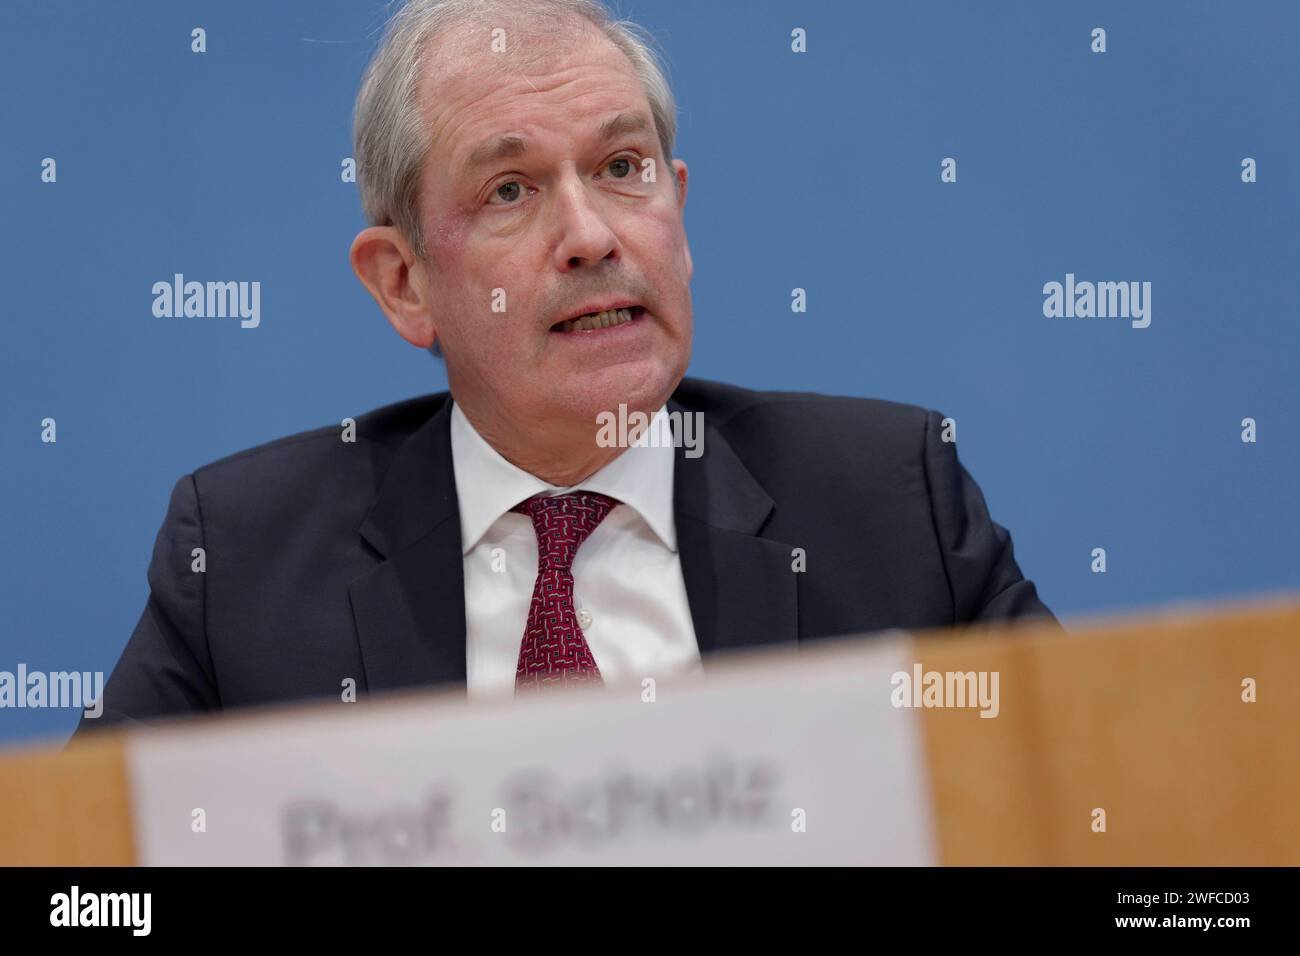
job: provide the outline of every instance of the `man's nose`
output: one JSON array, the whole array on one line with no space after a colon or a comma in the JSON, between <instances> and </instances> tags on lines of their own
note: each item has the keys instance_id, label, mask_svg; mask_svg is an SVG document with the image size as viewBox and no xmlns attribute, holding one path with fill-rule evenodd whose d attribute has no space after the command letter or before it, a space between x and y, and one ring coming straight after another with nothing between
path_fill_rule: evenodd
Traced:
<instances>
[{"instance_id":1,"label":"man's nose","mask_svg":"<svg viewBox=\"0 0 1300 956\"><path fill-rule=\"evenodd\" d=\"M576 175L566 179L559 189L557 199L561 233L555 252L556 266L560 271L570 271L597 264L606 259L617 260L621 254L619 241L598 206L598 201Z\"/></svg>"}]
</instances>

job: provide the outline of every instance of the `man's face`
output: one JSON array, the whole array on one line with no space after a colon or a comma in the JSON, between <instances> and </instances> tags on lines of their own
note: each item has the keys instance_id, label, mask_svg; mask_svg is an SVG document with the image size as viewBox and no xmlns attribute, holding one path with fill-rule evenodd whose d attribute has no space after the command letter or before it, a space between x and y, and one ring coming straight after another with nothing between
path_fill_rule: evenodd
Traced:
<instances>
[{"instance_id":1,"label":"man's face","mask_svg":"<svg viewBox=\"0 0 1300 956\"><path fill-rule=\"evenodd\" d=\"M514 41L548 45L544 59L524 69L484 45L453 47L454 70L425 85L433 143L421 182L421 215L427 244L430 308L455 398L477 420L498 428L569 422L595 423L597 413L626 403L631 410L652 410L664 402L683 376L691 351L692 317L689 285L692 269L681 213L686 194L685 165L663 156L646 97L629 61L612 43L592 32L561 41ZM602 307L635 304L631 322L592 331L573 330L567 320ZM654 181L644 181L645 159L653 159ZM485 152L504 138L507 147L490 156Z\"/></svg>"}]
</instances>

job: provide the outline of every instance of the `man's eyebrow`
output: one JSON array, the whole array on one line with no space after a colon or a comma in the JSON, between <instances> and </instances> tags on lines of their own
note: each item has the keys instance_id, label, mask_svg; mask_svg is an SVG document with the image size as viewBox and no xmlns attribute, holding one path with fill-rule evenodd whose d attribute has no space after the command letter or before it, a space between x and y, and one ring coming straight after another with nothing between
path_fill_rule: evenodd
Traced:
<instances>
[{"instance_id":1,"label":"man's eyebrow","mask_svg":"<svg viewBox=\"0 0 1300 956\"><path fill-rule=\"evenodd\" d=\"M649 129L650 121L643 113L627 111L619 114L602 123L597 139L602 143L624 135Z\"/></svg>"},{"instance_id":2,"label":"man's eyebrow","mask_svg":"<svg viewBox=\"0 0 1300 956\"><path fill-rule=\"evenodd\" d=\"M514 134L507 134L492 139L478 146L470 155L463 168L463 173L468 173L480 166L500 159L516 157L524 154L527 150L527 142L521 137Z\"/></svg>"},{"instance_id":3,"label":"man's eyebrow","mask_svg":"<svg viewBox=\"0 0 1300 956\"><path fill-rule=\"evenodd\" d=\"M528 144L524 138L516 134L506 134L491 139L478 146L470 155L463 167L463 172L467 174L482 165L502 159L519 157L527 152ZM650 120L641 112L625 111L603 122L598 131L598 142L604 143L621 136L645 130L650 127Z\"/></svg>"}]
</instances>

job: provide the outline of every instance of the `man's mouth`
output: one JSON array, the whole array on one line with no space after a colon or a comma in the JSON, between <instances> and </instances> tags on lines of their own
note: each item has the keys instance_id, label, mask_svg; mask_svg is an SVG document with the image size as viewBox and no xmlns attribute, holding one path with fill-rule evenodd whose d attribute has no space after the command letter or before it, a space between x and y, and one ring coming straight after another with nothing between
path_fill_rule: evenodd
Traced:
<instances>
[{"instance_id":1,"label":"man's mouth","mask_svg":"<svg viewBox=\"0 0 1300 956\"><path fill-rule=\"evenodd\" d=\"M560 321L551 328L552 332L566 333L575 332L590 332L619 326L632 322L644 314L644 308L640 306L629 306L629 307L613 309L588 314L577 318Z\"/></svg>"}]
</instances>

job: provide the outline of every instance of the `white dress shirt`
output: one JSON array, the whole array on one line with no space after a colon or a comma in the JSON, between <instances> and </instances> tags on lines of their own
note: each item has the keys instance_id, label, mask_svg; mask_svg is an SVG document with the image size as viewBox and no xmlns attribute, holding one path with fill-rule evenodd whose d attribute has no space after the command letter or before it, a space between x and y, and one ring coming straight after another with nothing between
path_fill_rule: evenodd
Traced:
<instances>
[{"instance_id":1,"label":"white dress shirt","mask_svg":"<svg viewBox=\"0 0 1300 956\"><path fill-rule=\"evenodd\" d=\"M488 444L455 404L450 427L455 479L459 504L465 587L467 687L470 696L511 694L538 567L537 540L530 517L509 511L514 505L537 494L560 494L581 490L605 494L620 501L579 547L572 568L577 618L606 684L680 675L699 668L700 659L677 548L673 500L675 453L670 444L646 441L651 434L663 434L666 407L660 409L641 443L630 447L602 469L572 488L558 488L513 465Z\"/></svg>"}]
</instances>

